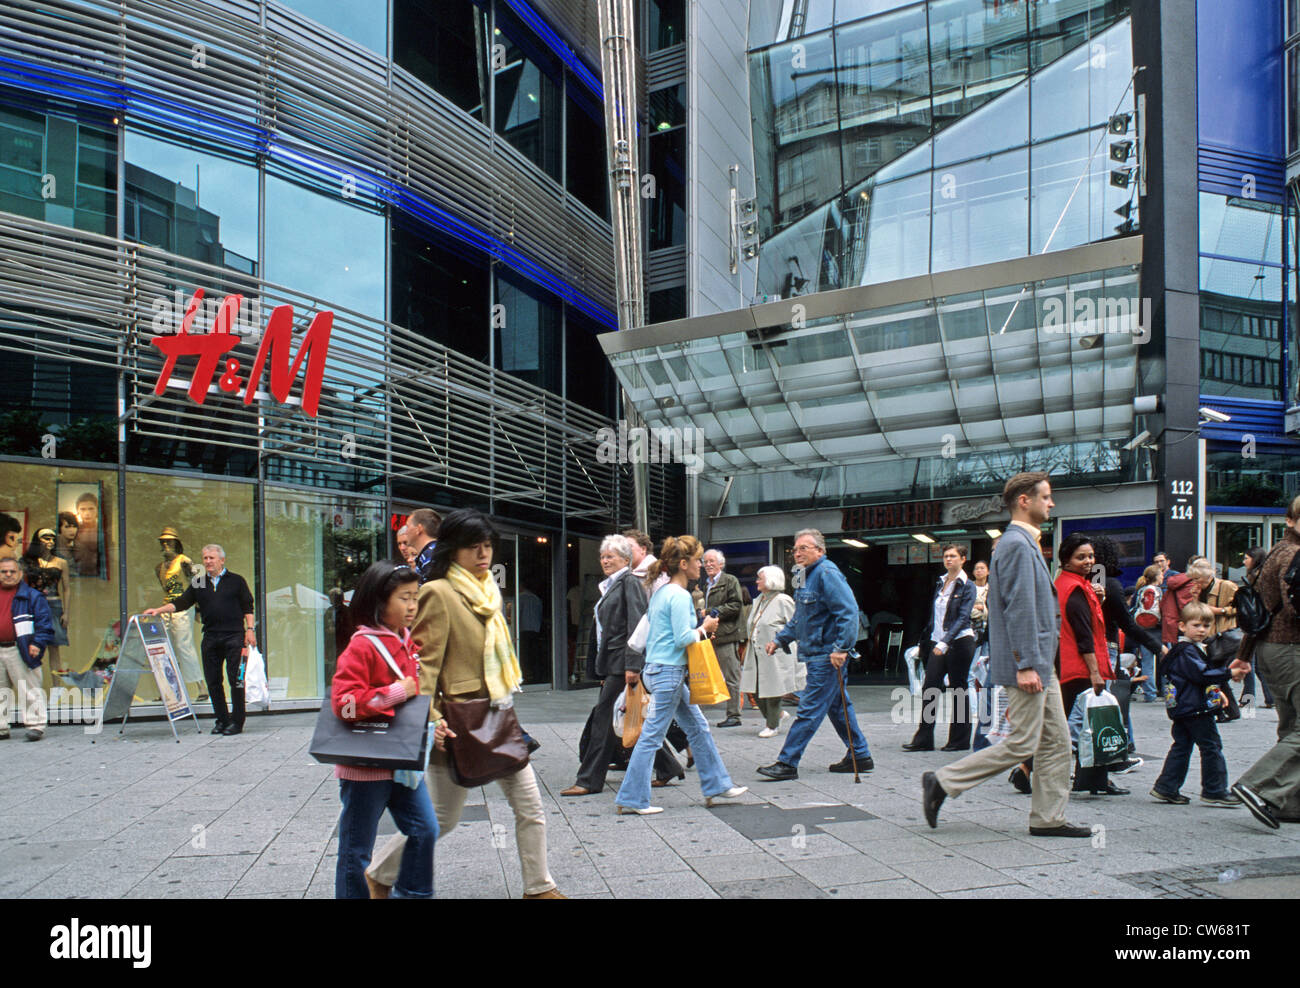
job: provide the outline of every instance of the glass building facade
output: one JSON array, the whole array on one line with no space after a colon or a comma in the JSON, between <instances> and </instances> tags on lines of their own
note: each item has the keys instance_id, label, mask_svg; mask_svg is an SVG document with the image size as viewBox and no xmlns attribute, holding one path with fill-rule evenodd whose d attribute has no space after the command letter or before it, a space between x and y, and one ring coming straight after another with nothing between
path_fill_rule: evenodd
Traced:
<instances>
[{"instance_id":1,"label":"glass building facade","mask_svg":"<svg viewBox=\"0 0 1300 988\"><path fill-rule=\"evenodd\" d=\"M595 337L614 323L600 89L595 75L526 2L419 0L350 4L265 0L232 12L217 4L118 5L64 0L22 14L25 43L0 39L0 227L5 297L25 300L0 311L0 353L15 382L0 398L0 521L20 554L41 527L60 528L60 551L73 561L67 645L44 666L48 685L103 685L128 617L161 602L159 532L174 527L191 558L215 542L254 589L259 634L275 699L308 701L323 695L346 637L345 604L367 564L395 556L395 530L413 507L471 505L492 513L503 529L500 580L531 686L581 681L591 603L581 591L598 571L598 536L631 521L631 473L597 458L598 430L612 424L617 387ZM196 289L206 293L191 326L197 340L211 337L222 298L240 296L230 345L206 387L193 355L180 357L167 384L159 341L176 335ZM275 307L292 306L292 340L250 381ZM652 470L656 525L673 526L681 480ZM88 29L72 55L59 38L107 19L126 40L104 47ZM318 410L304 408L302 388L319 352L323 366ZM329 342L307 343L321 314L332 316ZM257 53L283 50L274 74Z\"/></svg>"}]
</instances>

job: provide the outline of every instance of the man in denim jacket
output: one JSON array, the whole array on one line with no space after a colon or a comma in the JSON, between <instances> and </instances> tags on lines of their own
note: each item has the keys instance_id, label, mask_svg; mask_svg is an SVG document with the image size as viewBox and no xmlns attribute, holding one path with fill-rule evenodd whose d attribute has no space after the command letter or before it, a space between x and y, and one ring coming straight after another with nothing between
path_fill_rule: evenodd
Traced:
<instances>
[{"instance_id":1,"label":"man in denim jacket","mask_svg":"<svg viewBox=\"0 0 1300 988\"><path fill-rule=\"evenodd\" d=\"M861 731L853 705L841 685L842 668L858 636L858 604L844 576L834 563L825 558L825 538L815 528L796 532L794 550L796 564L802 567L802 586L796 577L796 611L767 647L768 654L797 641L800 661L807 663L807 686L802 693L796 719L776 763L758 768L758 773L774 781L798 778L797 767L805 749L826 716L850 751L828 771L846 773L856 771L870 771L874 766L865 735Z\"/></svg>"}]
</instances>

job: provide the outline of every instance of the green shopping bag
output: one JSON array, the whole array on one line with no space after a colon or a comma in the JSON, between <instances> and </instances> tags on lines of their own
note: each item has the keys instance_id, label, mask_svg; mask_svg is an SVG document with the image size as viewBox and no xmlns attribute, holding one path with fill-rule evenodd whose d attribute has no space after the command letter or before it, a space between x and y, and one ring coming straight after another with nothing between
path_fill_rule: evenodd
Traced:
<instances>
[{"instance_id":1,"label":"green shopping bag","mask_svg":"<svg viewBox=\"0 0 1300 988\"><path fill-rule=\"evenodd\" d=\"M1127 761L1128 740L1124 728L1121 710L1118 700L1106 690L1099 695L1090 689L1086 694L1083 729L1078 740L1079 763L1083 767L1103 767Z\"/></svg>"}]
</instances>

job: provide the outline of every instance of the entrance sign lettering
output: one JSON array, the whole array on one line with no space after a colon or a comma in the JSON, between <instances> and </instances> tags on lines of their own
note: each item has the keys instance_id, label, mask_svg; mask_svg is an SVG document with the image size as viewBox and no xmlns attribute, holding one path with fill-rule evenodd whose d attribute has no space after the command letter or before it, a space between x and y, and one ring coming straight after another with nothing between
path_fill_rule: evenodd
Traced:
<instances>
[{"instance_id":1,"label":"entrance sign lettering","mask_svg":"<svg viewBox=\"0 0 1300 988\"><path fill-rule=\"evenodd\" d=\"M223 392L235 393L244 387L243 404L253 403L268 363L270 374L270 392L281 404L288 401L293 382L306 361L301 400L303 412L316 417L332 326L333 312L325 311L316 313L293 356L293 306L281 304L272 311L261 339L251 373L246 382L240 379L240 360L227 358L217 385ZM210 333L191 333L205 291L199 288L186 309L178 334L152 337L151 343L163 353L165 360L153 392L159 396L165 392L180 356L198 357L187 393L196 404L204 403L222 357L242 341L232 330L243 300L241 294L227 295L219 306Z\"/></svg>"},{"instance_id":2,"label":"entrance sign lettering","mask_svg":"<svg viewBox=\"0 0 1300 988\"><path fill-rule=\"evenodd\" d=\"M848 507L842 511L842 531L851 532L918 526L930 526L942 524L943 501L924 501L887 505Z\"/></svg>"}]
</instances>

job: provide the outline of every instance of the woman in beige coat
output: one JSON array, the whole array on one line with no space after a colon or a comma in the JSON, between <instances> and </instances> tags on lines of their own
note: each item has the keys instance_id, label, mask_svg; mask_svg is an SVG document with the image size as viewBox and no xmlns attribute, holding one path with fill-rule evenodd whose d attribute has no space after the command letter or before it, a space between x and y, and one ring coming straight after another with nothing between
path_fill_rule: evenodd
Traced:
<instances>
[{"instance_id":1,"label":"woman in beige coat","mask_svg":"<svg viewBox=\"0 0 1300 988\"><path fill-rule=\"evenodd\" d=\"M761 595L751 603L749 616L746 660L742 668L741 692L755 694L767 724L759 733L758 737L769 738L775 735L780 724L789 715L780 708L782 696L804 688L800 671L806 671L796 657L792 643L790 653L778 648L771 656L766 654L766 646L790 619L795 610L794 600L786 594L784 574L779 567L769 565L760 569L757 575L757 587Z\"/></svg>"}]
</instances>

